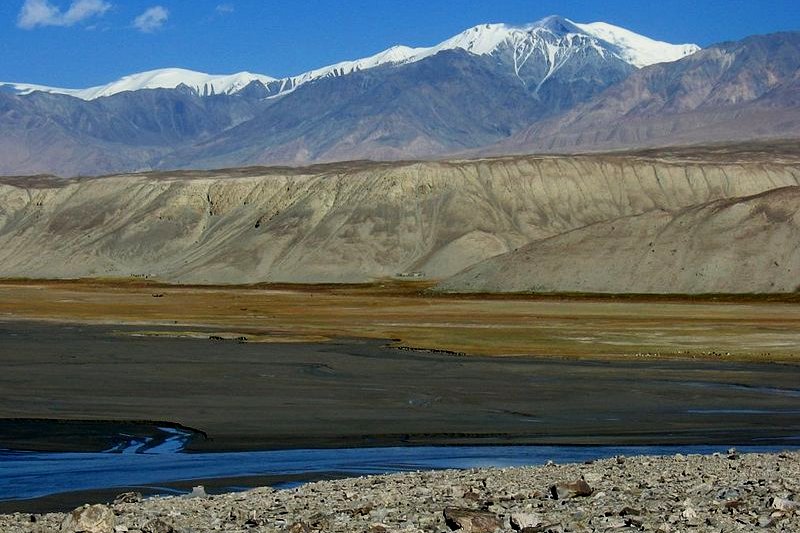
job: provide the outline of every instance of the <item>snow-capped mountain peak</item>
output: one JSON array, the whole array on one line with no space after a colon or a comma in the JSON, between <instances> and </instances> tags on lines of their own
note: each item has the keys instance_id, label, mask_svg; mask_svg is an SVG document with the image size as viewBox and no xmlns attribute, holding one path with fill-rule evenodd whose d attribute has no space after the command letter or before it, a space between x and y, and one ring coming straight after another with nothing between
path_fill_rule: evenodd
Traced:
<instances>
[{"instance_id":1,"label":"snow-capped mountain peak","mask_svg":"<svg viewBox=\"0 0 800 533\"><path fill-rule=\"evenodd\" d=\"M338 63L280 79L258 74L243 72L230 75L214 75L177 68L159 69L126 76L110 84L84 89L64 89L21 83L0 83L0 87L9 87L22 94L38 91L66 94L89 100L122 92L158 88L174 88L184 84L199 95L234 94L256 80L269 87L273 98L293 91L299 86L318 79L343 76L384 65L396 65L416 62L447 50L462 50L477 55L496 55L511 64L516 75L521 77L521 70L526 64L530 69L538 61L546 78L532 81L539 86L572 57L588 51L603 59L613 58L638 69L655 63L674 61L698 51L699 47L692 44L673 44L657 41L611 24L599 22L585 24L577 23L560 16L550 16L531 24L518 26L497 23L474 26L434 46L414 48L398 45L368 57ZM527 76L526 83L532 80Z\"/></svg>"},{"instance_id":2,"label":"snow-capped mountain peak","mask_svg":"<svg viewBox=\"0 0 800 533\"><path fill-rule=\"evenodd\" d=\"M626 29L602 22L585 24L577 23L563 17L554 15L525 26L512 26L504 24L485 24L473 27L433 47L426 49L420 49L416 56L426 57L447 49L461 49L479 55L494 54L504 45L518 45L523 41L533 41L546 34L552 38L559 38L574 42L574 38L580 36L603 41L597 45L605 46L615 52L621 59L638 68L657 63L674 61L698 51L700 47L693 44L682 44L676 45L651 39Z\"/></svg>"}]
</instances>

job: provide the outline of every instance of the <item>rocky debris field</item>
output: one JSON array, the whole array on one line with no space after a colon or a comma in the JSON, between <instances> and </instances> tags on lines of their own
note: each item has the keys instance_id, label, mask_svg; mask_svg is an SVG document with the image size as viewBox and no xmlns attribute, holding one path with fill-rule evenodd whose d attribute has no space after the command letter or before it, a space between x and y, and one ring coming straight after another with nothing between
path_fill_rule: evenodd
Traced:
<instances>
[{"instance_id":1,"label":"rocky debris field","mask_svg":"<svg viewBox=\"0 0 800 533\"><path fill-rule=\"evenodd\" d=\"M0 530L4 533L32 532L105 533L180 533L218 531L307 533L314 532L445 532L453 530L476 533L497 531L548 532L641 531L669 532L800 531L800 453L740 455L734 451L707 456L621 457L590 463L519 468L419 472L311 483L291 490L259 489L210 497L198 486L191 495L145 499L134 493L121 494L113 504L85 506L67 514L28 515L22 514L0 516Z\"/></svg>"}]
</instances>

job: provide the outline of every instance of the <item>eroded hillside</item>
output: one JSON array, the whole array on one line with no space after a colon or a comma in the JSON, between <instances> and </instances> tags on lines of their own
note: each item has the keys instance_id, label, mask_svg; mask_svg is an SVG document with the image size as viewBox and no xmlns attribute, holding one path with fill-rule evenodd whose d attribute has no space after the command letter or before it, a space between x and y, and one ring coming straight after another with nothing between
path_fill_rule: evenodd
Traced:
<instances>
[{"instance_id":1,"label":"eroded hillside","mask_svg":"<svg viewBox=\"0 0 800 533\"><path fill-rule=\"evenodd\" d=\"M548 239L533 242L513 252L489 259L452 277L439 286L439 290L455 292L566 292L615 293L757 293L790 292L800 290L800 187L785 187L750 197L720 200L671 212L659 210L596 224Z\"/></svg>"},{"instance_id":2,"label":"eroded hillside","mask_svg":"<svg viewBox=\"0 0 800 533\"><path fill-rule=\"evenodd\" d=\"M520 157L451 162L335 164L296 169L283 168L126 175L87 179L9 178L0 181L0 275L7 277L95 277L146 276L180 283L319 282L356 282L419 272L428 278L444 279L483 260L590 225L646 214L657 228L662 216L712 201L758 194L772 189L800 184L798 156L785 148L778 153L734 150L553 157Z\"/></svg>"}]
</instances>

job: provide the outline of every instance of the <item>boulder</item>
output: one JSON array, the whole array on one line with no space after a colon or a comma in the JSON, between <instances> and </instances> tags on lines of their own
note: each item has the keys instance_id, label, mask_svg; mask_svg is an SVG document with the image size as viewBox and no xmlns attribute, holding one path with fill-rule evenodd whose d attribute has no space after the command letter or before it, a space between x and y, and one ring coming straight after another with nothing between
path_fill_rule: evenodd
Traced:
<instances>
[{"instance_id":1,"label":"boulder","mask_svg":"<svg viewBox=\"0 0 800 533\"><path fill-rule=\"evenodd\" d=\"M551 497L554 499L566 499L576 497L590 496L594 491L584 479L579 479L570 483L561 482L551 486L550 491Z\"/></svg>"},{"instance_id":2,"label":"boulder","mask_svg":"<svg viewBox=\"0 0 800 533\"><path fill-rule=\"evenodd\" d=\"M208 496L203 485L199 485L193 487L191 492L186 497L193 498L207 498Z\"/></svg>"},{"instance_id":3,"label":"boulder","mask_svg":"<svg viewBox=\"0 0 800 533\"><path fill-rule=\"evenodd\" d=\"M84 506L74 510L66 516L61 525L61 531L67 533L113 533L116 522L116 518L112 510L106 506L97 504L99 505Z\"/></svg>"},{"instance_id":4,"label":"boulder","mask_svg":"<svg viewBox=\"0 0 800 533\"><path fill-rule=\"evenodd\" d=\"M138 503L142 501L143 497L142 492L127 492L119 494L113 501L114 505L121 504L127 504Z\"/></svg>"},{"instance_id":5,"label":"boulder","mask_svg":"<svg viewBox=\"0 0 800 533\"><path fill-rule=\"evenodd\" d=\"M306 523L302 521L292 523L287 530L288 533L310 533L314 530Z\"/></svg>"},{"instance_id":6,"label":"boulder","mask_svg":"<svg viewBox=\"0 0 800 533\"><path fill-rule=\"evenodd\" d=\"M466 533L491 533L503 527L503 522L497 515L489 512L463 508L448 507L444 509L443 514L447 525L453 530L460 530Z\"/></svg>"},{"instance_id":7,"label":"boulder","mask_svg":"<svg viewBox=\"0 0 800 533\"><path fill-rule=\"evenodd\" d=\"M541 514L537 513L530 513L518 512L516 513L512 513L510 517L510 524L513 529L518 531L522 531L540 526L543 522L543 518Z\"/></svg>"},{"instance_id":8,"label":"boulder","mask_svg":"<svg viewBox=\"0 0 800 533\"><path fill-rule=\"evenodd\" d=\"M166 522L160 518L155 518L147 523L142 529L143 533L174 533L175 531L172 525Z\"/></svg>"},{"instance_id":9,"label":"boulder","mask_svg":"<svg viewBox=\"0 0 800 533\"><path fill-rule=\"evenodd\" d=\"M780 511L789 512L797 511L800 507L800 502L797 502L790 500L778 497L773 497L770 504L772 508Z\"/></svg>"}]
</instances>

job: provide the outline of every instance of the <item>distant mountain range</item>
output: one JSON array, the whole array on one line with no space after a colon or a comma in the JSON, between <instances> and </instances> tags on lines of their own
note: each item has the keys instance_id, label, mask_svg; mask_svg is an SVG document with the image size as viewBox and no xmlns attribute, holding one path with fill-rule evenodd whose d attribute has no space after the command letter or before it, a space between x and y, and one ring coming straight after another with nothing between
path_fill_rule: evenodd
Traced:
<instances>
[{"instance_id":1,"label":"distant mountain range","mask_svg":"<svg viewBox=\"0 0 800 533\"><path fill-rule=\"evenodd\" d=\"M84 89L66 89L23 83L0 82L0 86L7 86L19 94L28 94L35 91L69 95L86 100L91 100L124 92L146 89L172 89L182 86L200 96L238 93L251 83L256 82L266 87L269 94L273 96L287 93L306 83L325 78L338 77L385 65L401 65L420 61L447 50L462 50L477 55L491 55L500 56L512 65L517 75L525 76L531 66L540 71L543 65L549 71L557 70L568 55L580 51L588 45L598 51L637 67L668 61L674 61L699 50L698 46L690 44L676 45L652 40L619 27L604 23L577 24L556 15L526 26L514 27L503 24L486 24L471 28L433 47L413 48L406 46L394 46L370 57L339 63L281 79L265 75L242 72L230 75L213 75L176 68L162 69L130 75L108 84Z\"/></svg>"},{"instance_id":2,"label":"distant mountain range","mask_svg":"<svg viewBox=\"0 0 800 533\"><path fill-rule=\"evenodd\" d=\"M760 36L699 50L698 46L665 44L605 23L579 24L560 17L550 17L524 27L489 24L474 27L431 48L394 47L368 58L345 62L282 79L245 72L222 77L175 68L132 75L107 85L85 89L62 89L19 83L0 83L0 174L90 175L156 169L211 168L267 164L303 164L338 160L431 158L448 155L537 151L571 151L749 138L794 136L800 133L797 117L800 32Z\"/></svg>"}]
</instances>

